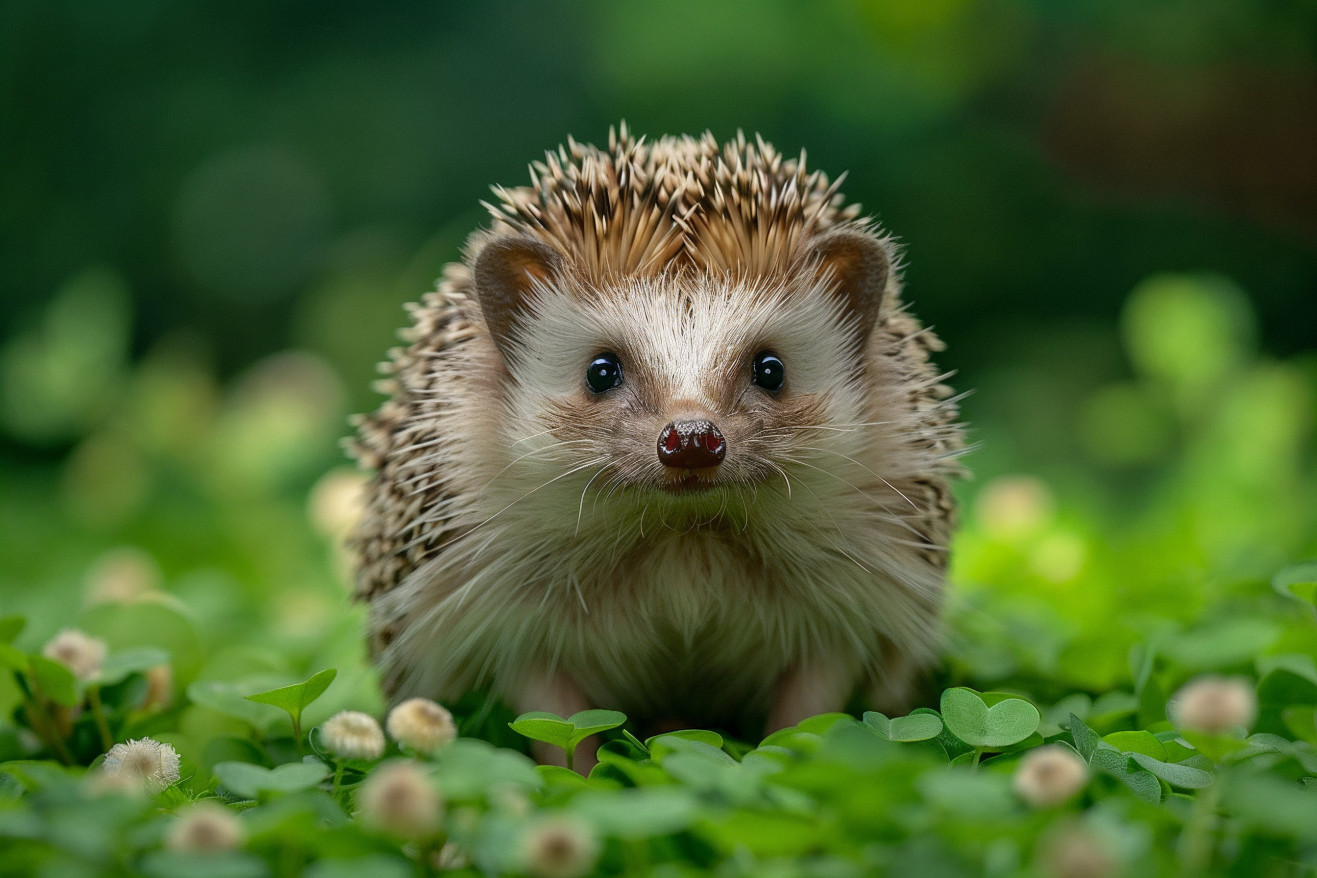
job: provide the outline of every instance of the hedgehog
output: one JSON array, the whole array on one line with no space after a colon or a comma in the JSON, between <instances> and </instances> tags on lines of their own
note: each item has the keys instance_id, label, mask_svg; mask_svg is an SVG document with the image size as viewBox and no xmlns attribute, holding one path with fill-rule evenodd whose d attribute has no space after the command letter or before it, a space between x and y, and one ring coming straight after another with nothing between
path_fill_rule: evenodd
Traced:
<instances>
[{"instance_id":1,"label":"hedgehog","mask_svg":"<svg viewBox=\"0 0 1317 878\"><path fill-rule=\"evenodd\" d=\"M351 539L358 598L370 604L370 647L391 699L425 696L449 702L481 689L521 712L610 708L625 712L637 728L716 727L752 736L855 703L902 710L939 656L941 611L955 507L949 485L964 447L957 400L930 358L943 344L902 304L896 242L842 196L836 181L742 133L721 145L712 135L636 139L624 126L610 130L606 150L572 140L531 166L530 186L493 188L489 227L473 233L434 291L409 308L414 322L382 368L383 406L356 420L355 457L371 471L363 517Z\"/></svg>"}]
</instances>

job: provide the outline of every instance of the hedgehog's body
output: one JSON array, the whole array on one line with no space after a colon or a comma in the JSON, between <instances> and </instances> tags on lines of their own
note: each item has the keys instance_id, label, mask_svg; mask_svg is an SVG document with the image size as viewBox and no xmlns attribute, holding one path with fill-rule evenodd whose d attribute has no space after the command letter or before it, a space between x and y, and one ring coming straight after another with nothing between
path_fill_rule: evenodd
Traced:
<instances>
[{"instance_id":1,"label":"hedgehog's body","mask_svg":"<svg viewBox=\"0 0 1317 878\"><path fill-rule=\"evenodd\" d=\"M450 265L438 290L416 308L410 347L393 354L388 403L361 424L359 458L377 471L355 544L360 556L359 594L371 602L375 647L391 694L452 698L487 685L520 710L621 709L636 719L784 726L815 712L838 709L861 686L881 705L898 703L914 674L934 661L952 503L945 482L961 440L953 406L927 356L938 342L901 308L888 248L822 178L760 144L684 138L637 144L623 131L606 152L573 144L536 169L535 187L501 191L491 230L473 235L463 264Z\"/></svg>"}]
</instances>

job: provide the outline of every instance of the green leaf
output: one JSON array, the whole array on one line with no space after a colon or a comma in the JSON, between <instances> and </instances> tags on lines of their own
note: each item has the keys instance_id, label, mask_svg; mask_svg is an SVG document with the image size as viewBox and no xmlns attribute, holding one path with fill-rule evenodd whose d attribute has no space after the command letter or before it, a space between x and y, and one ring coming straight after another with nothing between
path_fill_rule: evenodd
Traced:
<instances>
[{"instance_id":1,"label":"green leaf","mask_svg":"<svg viewBox=\"0 0 1317 878\"><path fill-rule=\"evenodd\" d=\"M972 819L998 819L1017 810L1019 806L1011 793L1009 777L993 772L971 772L955 770L936 770L927 772L918 779L917 787L927 800L944 810L962 817Z\"/></svg>"},{"instance_id":2,"label":"green leaf","mask_svg":"<svg viewBox=\"0 0 1317 878\"><path fill-rule=\"evenodd\" d=\"M648 755L648 748L646 744L638 739L633 733L626 729L622 729L622 734L625 740L635 747L641 754Z\"/></svg>"},{"instance_id":3,"label":"green leaf","mask_svg":"<svg viewBox=\"0 0 1317 878\"><path fill-rule=\"evenodd\" d=\"M1245 774L1238 777L1232 777L1230 784L1230 807L1243 825L1273 837L1281 834L1310 841L1317 840L1317 798L1311 785L1306 788L1279 777Z\"/></svg>"},{"instance_id":4,"label":"green leaf","mask_svg":"<svg viewBox=\"0 0 1317 878\"><path fill-rule=\"evenodd\" d=\"M258 764L268 759L261 749L249 739L229 736L218 736L210 740L206 745L200 765L201 772L213 773L213 767L220 762L234 761Z\"/></svg>"},{"instance_id":5,"label":"green leaf","mask_svg":"<svg viewBox=\"0 0 1317 878\"><path fill-rule=\"evenodd\" d=\"M1259 616L1240 615L1213 622L1167 638L1162 645L1164 654L1184 668L1195 671L1220 669L1247 662L1268 649L1280 636L1280 628L1277 623Z\"/></svg>"},{"instance_id":6,"label":"green leaf","mask_svg":"<svg viewBox=\"0 0 1317 878\"><path fill-rule=\"evenodd\" d=\"M512 750L497 748L482 740L471 738L459 738L440 750L436 758L437 776L446 797L452 800L481 799L500 786L514 786L530 790L540 789L544 783L532 760Z\"/></svg>"},{"instance_id":7,"label":"green leaf","mask_svg":"<svg viewBox=\"0 0 1317 878\"><path fill-rule=\"evenodd\" d=\"M810 752L817 750L822 740L821 735L801 731L795 727L787 727L778 730L766 736L760 743L760 748L767 746L782 747L801 752Z\"/></svg>"},{"instance_id":8,"label":"green leaf","mask_svg":"<svg viewBox=\"0 0 1317 878\"><path fill-rule=\"evenodd\" d=\"M878 732L881 737L893 742L915 742L933 739L942 733L944 726L942 719L936 715L929 713L914 714L890 719L880 713L870 711L863 714L863 722Z\"/></svg>"},{"instance_id":9,"label":"green leaf","mask_svg":"<svg viewBox=\"0 0 1317 878\"><path fill-rule=\"evenodd\" d=\"M669 754L683 754L702 761L707 765L720 766L737 766L738 764L734 758L719 748L705 741L674 735L670 737L659 736L653 740L651 755L656 763L666 766Z\"/></svg>"},{"instance_id":10,"label":"green leaf","mask_svg":"<svg viewBox=\"0 0 1317 878\"><path fill-rule=\"evenodd\" d=\"M650 761L636 761L613 749L619 742L612 742L601 747L598 753L599 764L591 771L591 779L598 777L606 777L626 781L629 785L638 787L670 784L671 779L666 771Z\"/></svg>"},{"instance_id":11,"label":"green leaf","mask_svg":"<svg viewBox=\"0 0 1317 878\"><path fill-rule=\"evenodd\" d=\"M1133 693L1120 690L1112 690L1101 695L1093 703L1085 721L1095 726L1099 726L1114 723L1136 712L1139 706L1139 700Z\"/></svg>"},{"instance_id":12,"label":"green leaf","mask_svg":"<svg viewBox=\"0 0 1317 878\"><path fill-rule=\"evenodd\" d=\"M567 750L575 729L573 723L549 712L535 711L522 714L508 725L511 729L527 738L562 748Z\"/></svg>"},{"instance_id":13,"label":"green leaf","mask_svg":"<svg viewBox=\"0 0 1317 878\"><path fill-rule=\"evenodd\" d=\"M392 857L381 854L367 854L367 855L341 859L322 859L309 865L303 873L304 878L362 878L367 875L371 878L412 878L417 872L409 862L399 857Z\"/></svg>"},{"instance_id":14,"label":"green leaf","mask_svg":"<svg viewBox=\"0 0 1317 878\"><path fill-rule=\"evenodd\" d=\"M272 769L243 762L220 762L214 766L213 773L217 780L232 792L245 797L255 799L265 792L290 793L314 787L329 774L329 768L315 759L302 762L285 764Z\"/></svg>"},{"instance_id":15,"label":"green leaf","mask_svg":"<svg viewBox=\"0 0 1317 878\"><path fill-rule=\"evenodd\" d=\"M552 765L538 765L534 768L549 788L561 788L573 790L577 790L591 787L590 783L578 773L560 766Z\"/></svg>"},{"instance_id":16,"label":"green leaf","mask_svg":"<svg viewBox=\"0 0 1317 878\"><path fill-rule=\"evenodd\" d=\"M27 673L29 666L27 654L5 642L0 642L0 666L20 673Z\"/></svg>"},{"instance_id":17,"label":"green leaf","mask_svg":"<svg viewBox=\"0 0 1317 878\"><path fill-rule=\"evenodd\" d=\"M1115 750L1099 749L1094 752L1090 761L1091 766L1117 779L1134 793L1136 797L1152 804L1158 804L1161 799L1162 789L1158 778L1134 762L1132 758Z\"/></svg>"},{"instance_id":18,"label":"green leaf","mask_svg":"<svg viewBox=\"0 0 1317 878\"><path fill-rule=\"evenodd\" d=\"M756 810L742 808L703 823L697 832L727 855L747 853L757 857L774 857L799 856L819 847L821 828L818 815Z\"/></svg>"},{"instance_id":19,"label":"green leaf","mask_svg":"<svg viewBox=\"0 0 1317 878\"><path fill-rule=\"evenodd\" d=\"M39 760L16 760L8 762L0 763L0 774L13 778L22 789L30 792L63 785L71 785L76 778L85 773L82 768L70 768Z\"/></svg>"},{"instance_id":20,"label":"green leaf","mask_svg":"<svg viewBox=\"0 0 1317 878\"><path fill-rule=\"evenodd\" d=\"M1201 789L1211 785L1214 779L1211 773L1186 765L1165 762L1140 753L1133 753L1130 758L1141 767L1161 779L1175 786L1191 789Z\"/></svg>"},{"instance_id":21,"label":"green leaf","mask_svg":"<svg viewBox=\"0 0 1317 878\"><path fill-rule=\"evenodd\" d=\"M1317 560L1310 560L1284 568L1275 574L1272 580L1272 587L1278 593L1303 603L1317 615Z\"/></svg>"},{"instance_id":22,"label":"green leaf","mask_svg":"<svg viewBox=\"0 0 1317 878\"><path fill-rule=\"evenodd\" d=\"M798 731L820 735L824 734L840 723L856 723L854 717L846 713L830 712L809 717L803 720L795 727Z\"/></svg>"},{"instance_id":23,"label":"green leaf","mask_svg":"<svg viewBox=\"0 0 1317 878\"><path fill-rule=\"evenodd\" d=\"M138 647L115 652L108 657L103 664L100 676L96 682L101 685L111 685L121 681L131 674L144 672L152 668L169 663L169 654L165 650L151 647Z\"/></svg>"},{"instance_id":24,"label":"green leaf","mask_svg":"<svg viewBox=\"0 0 1317 878\"><path fill-rule=\"evenodd\" d=\"M26 622L25 616L17 615L7 615L0 618L0 644L11 644L25 626Z\"/></svg>"},{"instance_id":25,"label":"green leaf","mask_svg":"<svg viewBox=\"0 0 1317 878\"><path fill-rule=\"evenodd\" d=\"M576 713L566 720L574 727L568 746L573 748L589 736L616 728L622 725L626 720L625 714L614 710L593 709Z\"/></svg>"},{"instance_id":26,"label":"green leaf","mask_svg":"<svg viewBox=\"0 0 1317 878\"><path fill-rule=\"evenodd\" d=\"M329 668L316 673L303 682L245 696L249 701L276 706L284 710L292 716L299 717L303 709L322 695L337 676L337 669Z\"/></svg>"},{"instance_id":27,"label":"green leaf","mask_svg":"<svg viewBox=\"0 0 1317 878\"><path fill-rule=\"evenodd\" d=\"M1281 712L1284 724L1297 738L1317 748L1317 707L1310 705L1302 705L1284 708Z\"/></svg>"},{"instance_id":28,"label":"green leaf","mask_svg":"<svg viewBox=\"0 0 1317 878\"><path fill-rule=\"evenodd\" d=\"M1037 710L1030 702L1017 698L1006 698L990 708L978 693L964 688L954 688L944 691L941 702L941 715L946 728L959 739L979 750L992 750L1010 746L1027 738L1038 728L1042 718Z\"/></svg>"},{"instance_id":29,"label":"green leaf","mask_svg":"<svg viewBox=\"0 0 1317 878\"><path fill-rule=\"evenodd\" d=\"M270 873L264 860L254 854L238 851L226 851L197 853L167 850L148 852L142 859L140 867L142 873L150 878L177 878L185 875L189 878L263 878Z\"/></svg>"},{"instance_id":30,"label":"green leaf","mask_svg":"<svg viewBox=\"0 0 1317 878\"><path fill-rule=\"evenodd\" d=\"M1091 762L1093 755L1097 750L1101 741L1100 737L1082 721L1079 717L1071 713L1067 725L1073 739L1077 752L1087 761Z\"/></svg>"},{"instance_id":31,"label":"green leaf","mask_svg":"<svg viewBox=\"0 0 1317 878\"><path fill-rule=\"evenodd\" d=\"M30 654L28 660L31 676L44 695L59 704L68 707L76 706L81 700L76 680L73 674L65 665L38 654Z\"/></svg>"},{"instance_id":32,"label":"green leaf","mask_svg":"<svg viewBox=\"0 0 1317 878\"><path fill-rule=\"evenodd\" d=\"M1258 697L1260 706L1274 707L1299 703L1308 703L1317 704L1317 684L1305 676L1283 668L1278 668L1266 674L1258 685Z\"/></svg>"},{"instance_id":33,"label":"green leaf","mask_svg":"<svg viewBox=\"0 0 1317 878\"><path fill-rule=\"evenodd\" d=\"M674 786L632 788L609 792L585 792L573 799L568 808L598 826L605 834L625 839L640 839L673 834L689 827L699 813L698 803L690 789Z\"/></svg>"},{"instance_id":34,"label":"green leaf","mask_svg":"<svg viewBox=\"0 0 1317 878\"><path fill-rule=\"evenodd\" d=\"M236 682L224 681L195 681L186 688L187 699L197 705L246 722L259 730L266 731L282 720L278 713L266 711L263 706L253 702L243 693L244 685L241 681Z\"/></svg>"},{"instance_id":35,"label":"green leaf","mask_svg":"<svg viewBox=\"0 0 1317 878\"><path fill-rule=\"evenodd\" d=\"M1190 730L1182 730L1182 737L1198 751L1214 761L1219 762L1231 755L1246 749L1248 745L1245 741L1223 735L1213 735Z\"/></svg>"},{"instance_id":36,"label":"green leaf","mask_svg":"<svg viewBox=\"0 0 1317 878\"><path fill-rule=\"evenodd\" d=\"M568 757L568 766L572 764L572 757L579 744L592 735L618 727L626 721L625 714L610 710L593 709L579 712L566 719L550 712L538 711L523 714L509 724L510 728L527 738L562 748Z\"/></svg>"},{"instance_id":37,"label":"green leaf","mask_svg":"<svg viewBox=\"0 0 1317 878\"><path fill-rule=\"evenodd\" d=\"M1104 736L1102 740L1116 749L1127 754L1142 754L1156 760L1165 760L1167 756L1166 748L1151 732L1141 730L1115 732Z\"/></svg>"},{"instance_id":38,"label":"green leaf","mask_svg":"<svg viewBox=\"0 0 1317 878\"><path fill-rule=\"evenodd\" d=\"M708 744L716 748L722 748L724 739L718 734L711 731L700 729L685 729L665 733L647 738L642 747L647 751L653 748L655 742L665 739L675 738L698 741Z\"/></svg>"},{"instance_id":39,"label":"green leaf","mask_svg":"<svg viewBox=\"0 0 1317 878\"><path fill-rule=\"evenodd\" d=\"M868 711L862 714L862 723L877 732L879 736L890 741L890 720L885 714L874 711Z\"/></svg>"},{"instance_id":40,"label":"green leaf","mask_svg":"<svg viewBox=\"0 0 1317 878\"><path fill-rule=\"evenodd\" d=\"M1255 662L1259 678L1264 678L1274 671L1282 669L1302 678L1317 687L1317 662L1312 655L1304 653L1281 653L1269 655L1258 656Z\"/></svg>"}]
</instances>

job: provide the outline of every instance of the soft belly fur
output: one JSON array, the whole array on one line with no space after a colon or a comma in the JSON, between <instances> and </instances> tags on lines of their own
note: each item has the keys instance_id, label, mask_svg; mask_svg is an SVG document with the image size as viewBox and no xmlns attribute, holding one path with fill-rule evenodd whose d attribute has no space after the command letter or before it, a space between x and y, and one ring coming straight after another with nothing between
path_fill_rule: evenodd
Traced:
<instances>
[{"instance_id":1,"label":"soft belly fur","mask_svg":"<svg viewBox=\"0 0 1317 878\"><path fill-rule=\"evenodd\" d=\"M912 670L930 663L937 640L938 592L927 588L937 572L929 568L919 582L902 581L920 565L914 557L869 558L876 567L885 563L899 575L886 575L836 551L805 540L794 562L755 554L755 540L731 527L651 533L609 565L576 575L567 571L575 552L543 560L549 569L537 575L519 558L494 559L477 572L434 565L382 599L378 611L398 610L404 634L387 647L385 661L411 671L396 681L398 698L415 692L455 699L468 689L492 680L496 691L519 710L545 709L568 713L591 705L625 711L642 729L658 724L715 725L740 730L752 737L769 725L787 724L819 710L836 709L860 687L874 702L890 708L905 703ZM471 574L459 582L445 573ZM794 683L802 692L783 691Z\"/></svg>"}]
</instances>

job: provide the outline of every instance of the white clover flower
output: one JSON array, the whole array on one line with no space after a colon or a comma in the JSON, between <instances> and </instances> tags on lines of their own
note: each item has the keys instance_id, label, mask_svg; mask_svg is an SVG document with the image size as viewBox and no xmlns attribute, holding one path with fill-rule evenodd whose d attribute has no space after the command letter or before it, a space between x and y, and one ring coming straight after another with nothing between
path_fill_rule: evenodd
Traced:
<instances>
[{"instance_id":1,"label":"white clover flower","mask_svg":"<svg viewBox=\"0 0 1317 878\"><path fill-rule=\"evenodd\" d=\"M1213 734L1222 734L1236 728L1249 729L1256 719L1258 710L1257 697L1249 681L1239 677L1229 678L1213 675L1203 675L1191 681L1179 690L1172 702L1174 718L1178 727Z\"/></svg>"},{"instance_id":2,"label":"white clover flower","mask_svg":"<svg viewBox=\"0 0 1317 878\"><path fill-rule=\"evenodd\" d=\"M1030 750L1019 762L1013 776L1013 789L1024 801L1034 808L1049 808L1063 803L1074 797L1084 786L1087 780L1087 767L1082 758L1068 748L1058 745L1047 745Z\"/></svg>"},{"instance_id":3,"label":"white clover flower","mask_svg":"<svg viewBox=\"0 0 1317 878\"><path fill-rule=\"evenodd\" d=\"M202 801L179 812L179 819L172 825L163 842L167 848L181 852L210 853L233 850L241 846L245 835L244 828L238 817L228 808L215 802Z\"/></svg>"},{"instance_id":4,"label":"white clover flower","mask_svg":"<svg viewBox=\"0 0 1317 878\"><path fill-rule=\"evenodd\" d=\"M547 818L531 827L521 839L522 869L536 878L580 878L593 870L600 853L600 842L592 827L581 821L563 817Z\"/></svg>"},{"instance_id":5,"label":"white clover flower","mask_svg":"<svg viewBox=\"0 0 1317 878\"><path fill-rule=\"evenodd\" d=\"M180 777L180 759L178 753L168 744L146 737L113 745L99 768L103 774L131 778L145 791L155 793L177 782Z\"/></svg>"},{"instance_id":6,"label":"white clover flower","mask_svg":"<svg viewBox=\"0 0 1317 878\"><path fill-rule=\"evenodd\" d=\"M363 712L346 710L336 714L326 721L321 728L322 739L326 747L335 754L346 758L377 759L382 755L385 745L384 733L379 724L373 717Z\"/></svg>"},{"instance_id":7,"label":"white clover flower","mask_svg":"<svg viewBox=\"0 0 1317 878\"><path fill-rule=\"evenodd\" d=\"M98 638L92 637L77 629L68 628L60 631L44 645L42 652L44 656L67 667L78 680L88 682L98 678L107 653L106 643Z\"/></svg>"},{"instance_id":8,"label":"white clover flower","mask_svg":"<svg viewBox=\"0 0 1317 878\"><path fill-rule=\"evenodd\" d=\"M386 727L390 736L400 744L420 753L431 754L456 738L457 732L451 713L439 704L427 698L417 697L405 701L394 707L388 715Z\"/></svg>"},{"instance_id":9,"label":"white clover flower","mask_svg":"<svg viewBox=\"0 0 1317 878\"><path fill-rule=\"evenodd\" d=\"M410 759L383 764L370 773L356 793L355 802L360 820L366 827L399 837L416 840L430 837L439 830L443 814L443 800L427 772L418 764Z\"/></svg>"}]
</instances>

